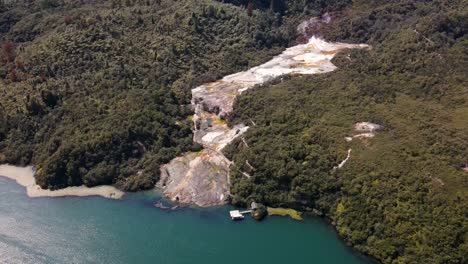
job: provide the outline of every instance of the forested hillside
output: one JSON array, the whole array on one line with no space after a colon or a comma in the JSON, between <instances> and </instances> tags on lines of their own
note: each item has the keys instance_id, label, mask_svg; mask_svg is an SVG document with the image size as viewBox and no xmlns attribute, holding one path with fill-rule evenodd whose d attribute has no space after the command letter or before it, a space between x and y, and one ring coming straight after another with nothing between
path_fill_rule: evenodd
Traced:
<instances>
[{"instance_id":1,"label":"forested hillside","mask_svg":"<svg viewBox=\"0 0 468 264\"><path fill-rule=\"evenodd\" d=\"M232 171L234 204L246 205L253 199L271 206L290 207L313 211L330 219L342 237L360 250L375 257L384 263L466 263L468 252L467 237L468 153L468 48L467 29L468 9L465 1L354 1L333 16L333 21L319 32L329 40L371 44L373 50L349 50L338 55L334 60L339 70L328 74L308 76L292 76L249 91L238 98L230 123L244 122L252 126L245 139L249 147L239 139L226 152L236 164ZM345 137L353 135L353 125L362 120L384 125L374 138L355 139L346 143ZM342 169L333 170L346 156L348 149L352 149L350 160ZM246 178L243 172L250 174L251 178Z\"/></svg>"},{"instance_id":2,"label":"forested hillside","mask_svg":"<svg viewBox=\"0 0 468 264\"><path fill-rule=\"evenodd\" d=\"M196 86L265 62L286 48L304 40L296 31L297 25L304 20L329 12L331 23L307 29L308 35L317 34L331 41L370 44L371 50L345 50L333 60L339 69L331 73L309 76L288 76L244 93L238 99L228 124L244 123L251 126L244 139L247 145L240 138L225 149L225 154L235 162L231 174L232 204L246 206L254 201L277 207L287 207L313 212L330 220L344 239L361 251L384 263L467 263L468 193L468 41L467 37L468 1L348 0L251 0L180 0L140 0L84 1L72 0L0 1L0 162L20 165L33 164L37 167L36 181L43 187L55 189L67 186L113 184L125 190L134 191L153 187L159 176L159 166L187 151L197 151L201 147L192 143L190 89ZM375 137L347 142L344 138L353 134L353 124L362 121L377 123L384 127ZM352 149L351 157L342 169L332 169L346 157L347 149Z\"/></svg>"},{"instance_id":3,"label":"forested hillside","mask_svg":"<svg viewBox=\"0 0 468 264\"><path fill-rule=\"evenodd\" d=\"M190 116L190 89L197 85L263 62L282 50L294 39L296 22L283 20L279 17L265 12L256 12L250 15L242 8L213 1L72 1L43 0L39 1L2 1L0 7L0 43L2 47L0 55L0 162L19 164L35 164L38 168L36 179L44 188L59 188L71 185L85 185L116 184L127 191L153 187L159 173L159 166L186 151L200 148L193 145Z\"/></svg>"}]
</instances>

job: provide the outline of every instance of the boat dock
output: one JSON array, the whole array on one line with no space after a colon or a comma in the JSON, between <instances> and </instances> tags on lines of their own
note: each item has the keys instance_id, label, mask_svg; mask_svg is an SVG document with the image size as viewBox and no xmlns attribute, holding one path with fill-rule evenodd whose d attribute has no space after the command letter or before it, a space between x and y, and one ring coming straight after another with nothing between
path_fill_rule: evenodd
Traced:
<instances>
[{"instance_id":1,"label":"boat dock","mask_svg":"<svg viewBox=\"0 0 468 264\"><path fill-rule=\"evenodd\" d=\"M237 210L233 210L231 211L230 212L230 216L232 220L240 220L244 219L244 215L243 214L251 213L253 211L251 210L241 211Z\"/></svg>"}]
</instances>

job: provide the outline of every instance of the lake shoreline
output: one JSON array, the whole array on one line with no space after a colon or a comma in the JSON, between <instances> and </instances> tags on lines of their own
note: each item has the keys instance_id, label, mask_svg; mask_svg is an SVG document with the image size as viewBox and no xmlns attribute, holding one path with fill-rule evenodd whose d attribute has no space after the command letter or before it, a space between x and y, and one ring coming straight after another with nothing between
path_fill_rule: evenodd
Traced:
<instances>
[{"instance_id":1,"label":"lake shoreline","mask_svg":"<svg viewBox=\"0 0 468 264\"><path fill-rule=\"evenodd\" d=\"M85 187L87 186L69 187L54 191L41 189L35 182L34 177L34 169L32 166L22 167L5 164L0 165L0 178L4 178L8 180L15 181L16 186L23 186L26 190L26 196L30 198L71 198L75 197L79 198L90 197L88 198L99 197L114 200L123 200L125 193L111 186ZM319 220L325 224L343 244L347 246L350 253L358 258L365 259L370 263L379 263L371 256L364 254L355 248L339 235L331 220L327 217L305 212L303 221L298 221L289 217L279 216L275 215L268 217L267 221L272 219L279 218L288 219L295 222L301 222L305 223L312 219ZM207 210L211 212L214 210L219 210L225 207L228 208L234 205L227 204L209 207L201 207L194 205L187 204L178 208L177 210L168 210L160 209L157 211L162 211L169 212L183 210L196 211L203 212ZM130 194L129 198L133 201L132 195L137 195L146 192L157 192L161 197L157 200L163 200L171 204L172 201L165 196L161 189L156 188L154 189ZM157 208L148 204L147 206L153 208ZM116 193L113 195L110 193Z\"/></svg>"},{"instance_id":2,"label":"lake shoreline","mask_svg":"<svg viewBox=\"0 0 468 264\"><path fill-rule=\"evenodd\" d=\"M36 184L34 176L34 169L32 166L22 167L4 164L0 166L0 177L7 178L16 181L17 184L26 188L27 195L32 198L41 197L55 197L76 196L80 197L93 196L99 196L110 199L121 199L125 193L112 186L105 185L93 187L81 186L75 186L57 190L51 190L43 189L38 185Z\"/></svg>"},{"instance_id":3,"label":"lake shoreline","mask_svg":"<svg viewBox=\"0 0 468 264\"><path fill-rule=\"evenodd\" d=\"M47 197L31 199L26 196L21 186L6 178L0 178L0 249L0 259L15 263L35 264L40 263L103 263L172 263L176 264L201 263L214 264L225 258L224 264L234 263L239 255L255 262L282 263L289 261L300 263L305 259L314 259L316 263L329 264L339 263L360 264L371 264L366 258L337 238L335 231L320 218L307 217L303 223L284 217L272 217L261 223L249 218L242 222L232 222L229 217L230 205L210 208L184 207L179 210L159 210L152 206L153 202L162 199L162 193L152 191L129 193L121 200L111 200L100 197L66 197L58 199ZM284 250L296 253L292 254L283 254ZM288 241L286 246L279 241Z\"/></svg>"}]
</instances>

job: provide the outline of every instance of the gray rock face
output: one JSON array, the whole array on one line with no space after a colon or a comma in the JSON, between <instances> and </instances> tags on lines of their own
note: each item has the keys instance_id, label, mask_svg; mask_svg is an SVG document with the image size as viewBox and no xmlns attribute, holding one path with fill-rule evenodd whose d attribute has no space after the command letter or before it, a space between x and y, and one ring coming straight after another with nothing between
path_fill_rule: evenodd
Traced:
<instances>
[{"instance_id":1,"label":"gray rock face","mask_svg":"<svg viewBox=\"0 0 468 264\"><path fill-rule=\"evenodd\" d=\"M161 167L161 178L157 186L164 189L164 194L173 201L185 204L194 204L201 207L205 207L221 205L227 202L229 191L229 169L230 161L226 159L223 155L214 151L205 149L197 153L192 152L173 160L168 164Z\"/></svg>"},{"instance_id":2,"label":"gray rock face","mask_svg":"<svg viewBox=\"0 0 468 264\"><path fill-rule=\"evenodd\" d=\"M298 25L297 30L298 34L303 37L307 38L314 35L322 35L323 31L323 30L327 24L329 24L332 20L332 18L328 12L319 17L314 17L302 22L302 23Z\"/></svg>"}]
</instances>

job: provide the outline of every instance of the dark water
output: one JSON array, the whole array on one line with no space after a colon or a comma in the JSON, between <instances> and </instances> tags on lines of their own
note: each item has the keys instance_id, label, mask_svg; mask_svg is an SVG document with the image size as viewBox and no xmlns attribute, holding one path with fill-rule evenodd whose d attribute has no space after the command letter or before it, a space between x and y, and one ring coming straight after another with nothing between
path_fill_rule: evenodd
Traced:
<instances>
[{"instance_id":1,"label":"dark water","mask_svg":"<svg viewBox=\"0 0 468 264\"><path fill-rule=\"evenodd\" d=\"M226 264L243 263L284 263L345 264L370 263L364 258L359 256L341 242L331 228L317 218L310 218L300 222L281 217L273 217L258 223L247 217L245 221L233 222L228 218L229 207L210 209L192 209L188 208L174 211L166 211L152 207L153 201L158 198L156 193L150 192L127 195L123 201L107 200L99 197L77 198L28 198L23 188L9 180L0 178L0 263L153 263L206 263Z\"/></svg>"}]
</instances>

